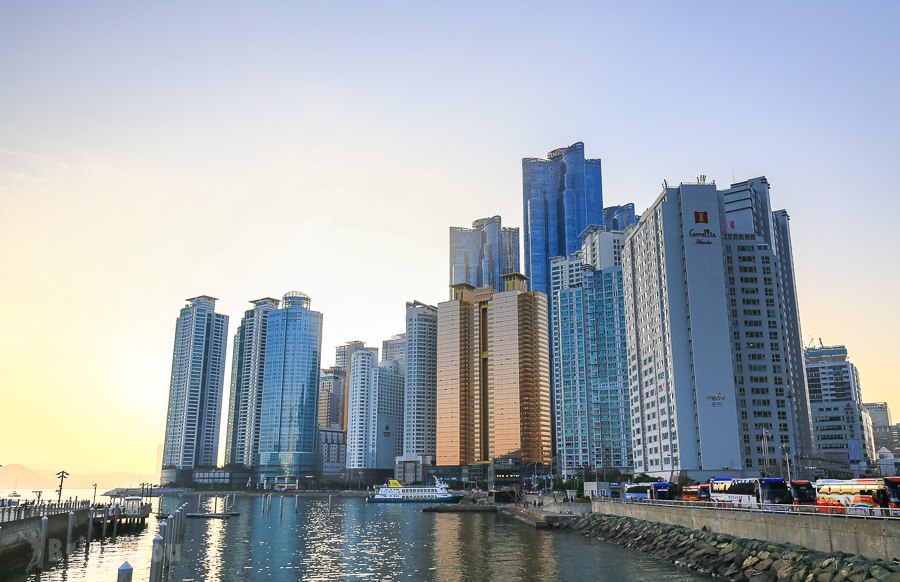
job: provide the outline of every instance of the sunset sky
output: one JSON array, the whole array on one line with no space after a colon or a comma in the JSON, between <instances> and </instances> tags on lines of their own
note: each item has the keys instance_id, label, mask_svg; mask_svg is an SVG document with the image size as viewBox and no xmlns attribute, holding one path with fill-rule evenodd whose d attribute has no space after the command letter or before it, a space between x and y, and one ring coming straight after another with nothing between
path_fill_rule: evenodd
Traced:
<instances>
[{"instance_id":1,"label":"sunset sky","mask_svg":"<svg viewBox=\"0 0 900 582\"><path fill-rule=\"evenodd\" d=\"M887 400L900 418L900 398L893 360L900 319L898 160L900 156L900 43L895 32L900 3L776 2L478 3L2 2L0 14L0 302L7 312L0 322L0 461L50 469L154 472L158 444L163 441L175 320L186 298L204 294L220 298L216 310L231 317L229 339L251 299L301 290L324 315L323 366L334 363L334 346L357 338L374 345L403 330L406 300L435 304L448 298L448 228L499 214L505 226L522 226L521 160L583 140L588 157L603 159L604 205L632 202L641 212L659 195L662 186L707 175L721 186L765 174L771 185L773 207L789 211L805 342L846 345L859 368L865 400Z\"/></svg>"}]
</instances>

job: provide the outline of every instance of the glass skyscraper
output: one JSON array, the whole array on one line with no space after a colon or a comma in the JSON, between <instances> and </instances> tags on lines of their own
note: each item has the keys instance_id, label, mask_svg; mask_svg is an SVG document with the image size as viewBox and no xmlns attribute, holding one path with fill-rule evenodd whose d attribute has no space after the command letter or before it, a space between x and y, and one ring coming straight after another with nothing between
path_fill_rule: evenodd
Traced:
<instances>
[{"instance_id":1,"label":"glass skyscraper","mask_svg":"<svg viewBox=\"0 0 900 582\"><path fill-rule=\"evenodd\" d=\"M483 287L499 290L502 275L519 271L519 228L502 228L500 216L474 220L471 229L456 227L450 227L450 284L468 283L478 288Z\"/></svg>"},{"instance_id":2,"label":"glass skyscraper","mask_svg":"<svg viewBox=\"0 0 900 582\"><path fill-rule=\"evenodd\" d=\"M260 480L271 486L294 486L315 477L318 466L316 432L323 314L310 310L310 298L301 292L290 292L283 296L282 308L268 312L268 317L260 428L260 443L259 462Z\"/></svg>"},{"instance_id":3,"label":"glass skyscraper","mask_svg":"<svg viewBox=\"0 0 900 582\"><path fill-rule=\"evenodd\" d=\"M201 467L215 467L217 462L221 408L222 402L228 316L214 313L216 298L208 296L199 296L187 300L188 304L181 311L176 323L175 336L161 480L164 483L177 480L179 470Z\"/></svg>"},{"instance_id":4,"label":"glass skyscraper","mask_svg":"<svg viewBox=\"0 0 900 582\"><path fill-rule=\"evenodd\" d=\"M523 158L524 266L525 275L530 276L529 287L530 291L540 291L549 297L551 293L549 271L550 259L560 256L567 257L581 248L580 234L590 225L604 225L604 213L602 202L601 159L584 159L584 143L578 142L566 148L561 148L549 152L548 159Z\"/></svg>"},{"instance_id":5,"label":"glass skyscraper","mask_svg":"<svg viewBox=\"0 0 900 582\"><path fill-rule=\"evenodd\" d=\"M265 358L267 319L268 312L277 308L279 301L273 298L263 298L252 301L254 308L246 311L234 338L231 386L227 425L225 459L226 464L239 464L249 467L255 464L259 449L259 430Z\"/></svg>"},{"instance_id":6,"label":"glass skyscraper","mask_svg":"<svg viewBox=\"0 0 900 582\"><path fill-rule=\"evenodd\" d=\"M581 251L567 258L557 257L551 261L553 308L551 312L554 377L554 406L556 429L556 453L562 474L571 475L584 464L598 469L617 468L629 472L631 465L630 405L627 378L627 356L621 260L622 232L604 232L601 226L588 228Z\"/></svg>"}]
</instances>

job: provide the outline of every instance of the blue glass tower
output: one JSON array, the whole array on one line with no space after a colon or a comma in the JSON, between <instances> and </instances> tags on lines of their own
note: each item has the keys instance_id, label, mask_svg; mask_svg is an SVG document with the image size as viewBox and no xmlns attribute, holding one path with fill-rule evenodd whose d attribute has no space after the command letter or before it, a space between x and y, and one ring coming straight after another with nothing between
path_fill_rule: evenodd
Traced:
<instances>
[{"instance_id":1,"label":"blue glass tower","mask_svg":"<svg viewBox=\"0 0 900 582\"><path fill-rule=\"evenodd\" d=\"M284 295L282 308L268 312L267 320L266 355L264 370L260 427L259 463L260 479L268 486L292 486L315 478L318 465L316 439L322 332L322 313L310 311L310 298L301 292L291 292Z\"/></svg>"},{"instance_id":2,"label":"blue glass tower","mask_svg":"<svg viewBox=\"0 0 900 582\"><path fill-rule=\"evenodd\" d=\"M468 283L477 287L484 287L499 290L502 276L511 273L519 272L519 228L505 228L501 226L501 217L494 216L473 221L471 229L456 227L450 227L450 284Z\"/></svg>"},{"instance_id":3,"label":"blue glass tower","mask_svg":"<svg viewBox=\"0 0 900 582\"><path fill-rule=\"evenodd\" d=\"M561 148L549 152L548 159L523 158L523 193L525 274L530 278L529 290L543 292L550 298L549 263L552 258L560 256L567 257L581 248L580 234L590 225L604 224L602 201L601 159L584 159L584 143L578 142L566 148Z\"/></svg>"}]
</instances>

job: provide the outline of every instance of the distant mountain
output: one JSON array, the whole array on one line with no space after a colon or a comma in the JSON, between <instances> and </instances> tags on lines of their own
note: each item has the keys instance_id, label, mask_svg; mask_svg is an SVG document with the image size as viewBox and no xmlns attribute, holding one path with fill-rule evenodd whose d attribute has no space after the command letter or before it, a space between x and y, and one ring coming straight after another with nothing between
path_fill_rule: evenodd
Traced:
<instances>
[{"instance_id":1,"label":"distant mountain","mask_svg":"<svg viewBox=\"0 0 900 582\"><path fill-rule=\"evenodd\" d=\"M11 464L0 467L0 490L9 490L16 489L20 492L41 489L54 489L58 487L59 479L54 474L58 471L42 470L32 470L21 464ZM141 482L154 483L158 482L158 476L144 474L123 472L111 472L109 473L92 473L80 474L72 473L65 479L64 488L69 489L90 489L96 483L99 492L118 487L139 487Z\"/></svg>"},{"instance_id":2,"label":"distant mountain","mask_svg":"<svg viewBox=\"0 0 900 582\"><path fill-rule=\"evenodd\" d=\"M22 491L40 489L49 489L54 487L54 482L39 474L39 473L19 464L11 464L0 467L0 489Z\"/></svg>"}]
</instances>

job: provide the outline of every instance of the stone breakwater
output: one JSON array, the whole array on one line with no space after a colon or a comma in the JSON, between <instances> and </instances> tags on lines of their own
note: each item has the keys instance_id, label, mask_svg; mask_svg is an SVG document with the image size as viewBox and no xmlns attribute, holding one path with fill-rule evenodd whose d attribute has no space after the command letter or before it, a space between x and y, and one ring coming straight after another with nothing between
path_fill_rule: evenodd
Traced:
<instances>
[{"instance_id":1,"label":"stone breakwater","mask_svg":"<svg viewBox=\"0 0 900 582\"><path fill-rule=\"evenodd\" d=\"M843 553L825 553L804 548L791 544L779 544L690 529L631 518L591 513L569 522L569 529L624 547L634 548L659 557L680 566L736 582L900 582L900 565L890 562L869 560L861 556Z\"/></svg>"}]
</instances>

